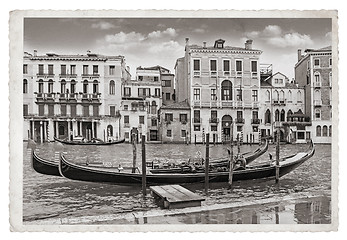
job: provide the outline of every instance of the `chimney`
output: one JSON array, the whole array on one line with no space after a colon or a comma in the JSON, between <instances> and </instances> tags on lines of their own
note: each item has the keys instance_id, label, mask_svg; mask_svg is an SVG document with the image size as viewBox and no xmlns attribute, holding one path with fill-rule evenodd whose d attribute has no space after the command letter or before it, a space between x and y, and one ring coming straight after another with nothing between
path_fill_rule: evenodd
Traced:
<instances>
[{"instance_id":1,"label":"chimney","mask_svg":"<svg viewBox=\"0 0 347 240\"><path fill-rule=\"evenodd\" d=\"M247 50L251 50L252 48L252 46L253 40L249 40L251 39L247 40L246 39L245 46L246 51Z\"/></svg>"},{"instance_id":2,"label":"chimney","mask_svg":"<svg viewBox=\"0 0 347 240\"><path fill-rule=\"evenodd\" d=\"M206 48L206 41L204 41L203 44L203 48Z\"/></svg>"},{"instance_id":3,"label":"chimney","mask_svg":"<svg viewBox=\"0 0 347 240\"><path fill-rule=\"evenodd\" d=\"M297 53L298 55L298 61L300 61L302 57L301 51L303 50L300 49L299 48Z\"/></svg>"},{"instance_id":4,"label":"chimney","mask_svg":"<svg viewBox=\"0 0 347 240\"><path fill-rule=\"evenodd\" d=\"M189 38L187 36L185 39L186 45L189 45Z\"/></svg>"},{"instance_id":5,"label":"chimney","mask_svg":"<svg viewBox=\"0 0 347 240\"><path fill-rule=\"evenodd\" d=\"M34 56L37 56L37 50L35 48L34 52Z\"/></svg>"}]
</instances>

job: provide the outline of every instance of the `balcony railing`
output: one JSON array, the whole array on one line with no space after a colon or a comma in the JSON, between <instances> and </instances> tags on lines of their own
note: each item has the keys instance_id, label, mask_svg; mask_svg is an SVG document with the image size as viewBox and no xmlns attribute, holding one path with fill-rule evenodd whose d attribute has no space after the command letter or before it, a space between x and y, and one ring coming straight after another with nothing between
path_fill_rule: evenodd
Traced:
<instances>
[{"instance_id":1,"label":"balcony railing","mask_svg":"<svg viewBox=\"0 0 347 240\"><path fill-rule=\"evenodd\" d=\"M124 123L124 128L129 128L130 126L130 124L128 123Z\"/></svg>"},{"instance_id":2,"label":"balcony railing","mask_svg":"<svg viewBox=\"0 0 347 240\"><path fill-rule=\"evenodd\" d=\"M210 118L209 121L209 123L214 124L218 124L219 122L219 118Z\"/></svg>"},{"instance_id":3,"label":"balcony railing","mask_svg":"<svg viewBox=\"0 0 347 240\"><path fill-rule=\"evenodd\" d=\"M238 124L244 124L245 121L244 118L236 118L235 122Z\"/></svg>"},{"instance_id":4,"label":"balcony railing","mask_svg":"<svg viewBox=\"0 0 347 240\"><path fill-rule=\"evenodd\" d=\"M54 100L55 98L55 93L36 93L36 98L39 100Z\"/></svg>"},{"instance_id":5,"label":"balcony railing","mask_svg":"<svg viewBox=\"0 0 347 240\"><path fill-rule=\"evenodd\" d=\"M253 102L252 105L253 108L259 108L259 102Z\"/></svg>"},{"instance_id":6,"label":"balcony railing","mask_svg":"<svg viewBox=\"0 0 347 240\"><path fill-rule=\"evenodd\" d=\"M59 74L59 77L62 78L76 78L77 76L77 74Z\"/></svg>"},{"instance_id":7,"label":"balcony railing","mask_svg":"<svg viewBox=\"0 0 347 240\"><path fill-rule=\"evenodd\" d=\"M201 73L200 71L194 71L193 74L194 77L200 77Z\"/></svg>"},{"instance_id":8,"label":"balcony railing","mask_svg":"<svg viewBox=\"0 0 347 240\"><path fill-rule=\"evenodd\" d=\"M222 107L233 107L233 101L229 100L222 100Z\"/></svg>"},{"instance_id":9,"label":"balcony railing","mask_svg":"<svg viewBox=\"0 0 347 240\"><path fill-rule=\"evenodd\" d=\"M252 119L252 124L260 124L261 120L260 122L260 119Z\"/></svg>"},{"instance_id":10,"label":"balcony railing","mask_svg":"<svg viewBox=\"0 0 347 240\"><path fill-rule=\"evenodd\" d=\"M91 74L83 73L82 72L82 77L100 77L100 74L96 73Z\"/></svg>"},{"instance_id":11,"label":"balcony railing","mask_svg":"<svg viewBox=\"0 0 347 240\"><path fill-rule=\"evenodd\" d=\"M40 78L52 78L56 75L53 73L37 73L37 77Z\"/></svg>"},{"instance_id":12,"label":"balcony railing","mask_svg":"<svg viewBox=\"0 0 347 240\"><path fill-rule=\"evenodd\" d=\"M243 107L243 102L241 101L237 101L236 103L236 107Z\"/></svg>"},{"instance_id":13,"label":"balcony railing","mask_svg":"<svg viewBox=\"0 0 347 240\"><path fill-rule=\"evenodd\" d=\"M211 77L217 77L217 71L211 71L210 74Z\"/></svg>"},{"instance_id":14,"label":"balcony railing","mask_svg":"<svg viewBox=\"0 0 347 240\"><path fill-rule=\"evenodd\" d=\"M252 77L253 78L257 78L258 74L257 72L253 72L251 73Z\"/></svg>"},{"instance_id":15,"label":"balcony railing","mask_svg":"<svg viewBox=\"0 0 347 240\"><path fill-rule=\"evenodd\" d=\"M93 94L87 93L83 93L81 94L82 96L82 100L99 100L100 98L101 93L91 93Z\"/></svg>"},{"instance_id":16,"label":"balcony railing","mask_svg":"<svg viewBox=\"0 0 347 240\"><path fill-rule=\"evenodd\" d=\"M282 99L278 100L273 100L273 105L278 105L281 106L279 105L285 106L286 104L286 100Z\"/></svg>"},{"instance_id":17,"label":"balcony railing","mask_svg":"<svg viewBox=\"0 0 347 240\"><path fill-rule=\"evenodd\" d=\"M314 106L321 106L322 105L322 101L320 100L314 100L313 102Z\"/></svg>"},{"instance_id":18,"label":"balcony railing","mask_svg":"<svg viewBox=\"0 0 347 240\"><path fill-rule=\"evenodd\" d=\"M194 124L201 124L202 120L201 118L193 118L192 120Z\"/></svg>"}]
</instances>

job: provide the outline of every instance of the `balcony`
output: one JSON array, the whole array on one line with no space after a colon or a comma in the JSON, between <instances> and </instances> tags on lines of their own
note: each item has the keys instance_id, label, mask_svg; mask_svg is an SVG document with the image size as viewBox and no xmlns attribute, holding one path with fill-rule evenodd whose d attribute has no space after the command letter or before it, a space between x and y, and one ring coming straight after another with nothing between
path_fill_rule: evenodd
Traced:
<instances>
[{"instance_id":1,"label":"balcony","mask_svg":"<svg viewBox=\"0 0 347 240\"><path fill-rule=\"evenodd\" d=\"M37 100L38 101L54 101L55 99L55 93L37 93L35 92Z\"/></svg>"},{"instance_id":2,"label":"balcony","mask_svg":"<svg viewBox=\"0 0 347 240\"><path fill-rule=\"evenodd\" d=\"M194 77L200 77L201 73L200 71L194 71L193 74Z\"/></svg>"},{"instance_id":3,"label":"balcony","mask_svg":"<svg viewBox=\"0 0 347 240\"><path fill-rule=\"evenodd\" d=\"M202 119L200 118L193 118L192 120L194 125L200 125L202 121Z\"/></svg>"},{"instance_id":4,"label":"balcony","mask_svg":"<svg viewBox=\"0 0 347 240\"><path fill-rule=\"evenodd\" d=\"M244 118L236 118L236 121L235 119L236 124L244 124L245 121Z\"/></svg>"},{"instance_id":5,"label":"balcony","mask_svg":"<svg viewBox=\"0 0 347 240\"><path fill-rule=\"evenodd\" d=\"M252 119L251 123L254 124L259 125L261 121L260 119Z\"/></svg>"},{"instance_id":6,"label":"balcony","mask_svg":"<svg viewBox=\"0 0 347 240\"><path fill-rule=\"evenodd\" d=\"M124 128L130 128L130 124L128 123L124 123Z\"/></svg>"},{"instance_id":7,"label":"balcony","mask_svg":"<svg viewBox=\"0 0 347 240\"><path fill-rule=\"evenodd\" d=\"M100 77L100 74L96 73L91 74L83 73L82 72L82 77L85 78L96 78Z\"/></svg>"},{"instance_id":8,"label":"balcony","mask_svg":"<svg viewBox=\"0 0 347 240\"><path fill-rule=\"evenodd\" d=\"M167 125L171 124L172 121L169 117L168 119L164 119L164 123Z\"/></svg>"},{"instance_id":9,"label":"balcony","mask_svg":"<svg viewBox=\"0 0 347 240\"><path fill-rule=\"evenodd\" d=\"M85 93L80 93L82 96L82 101L99 101L100 99L101 93L91 93L93 94Z\"/></svg>"},{"instance_id":10,"label":"balcony","mask_svg":"<svg viewBox=\"0 0 347 240\"><path fill-rule=\"evenodd\" d=\"M219 122L219 118L210 118L209 121L210 124L218 124Z\"/></svg>"},{"instance_id":11,"label":"balcony","mask_svg":"<svg viewBox=\"0 0 347 240\"><path fill-rule=\"evenodd\" d=\"M279 100L273 100L273 105L281 106L285 106L286 104L286 100L281 99Z\"/></svg>"},{"instance_id":12,"label":"balcony","mask_svg":"<svg viewBox=\"0 0 347 240\"><path fill-rule=\"evenodd\" d=\"M322 106L322 100L314 100L313 102L314 106Z\"/></svg>"},{"instance_id":13,"label":"balcony","mask_svg":"<svg viewBox=\"0 0 347 240\"><path fill-rule=\"evenodd\" d=\"M59 77L62 78L76 78L77 76L77 74L59 74Z\"/></svg>"},{"instance_id":14,"label":"balcony","mask_svg":"<svg viewBox=\"0 0 347 240\"><path fill-rule=\"evenodd\" d=\"M251 76L253 79L257 79L258 75L258 73L257 72L253 72L252 71Z\"/></svg>"},{"instance_id":15,"label":"balcony","mask_svg":"<svg viewBox=\"0 0 347 240\"><path fill-rule=\"evenodd\" d=\"M211 77L217 77L217 71L211 71L210 74Z\"/></svg>"},{"instance_id":16,"label":"balcony","mask_svg":"<svg viewBox=\"0 0 347 240\"><path fill-rule=\"evenodd\" d=\"M241 108L243 107L243 102L241 101L237 101L236 103L236 107Z\"/></svg>"},{"instance_id":17,"label":"balcony","mask_svg":"<svg viewBox=\"0 0 347 240\"><path fill-rule=\"evenodd\" d=\"M223 72L224 76L230 76L230 71L225 71Z\"/></svg>"},{"instance_id":18,"label":"balcony","mask_svg":"<svg viewBox=\"0 0 347 240\"><path fill-rule=\"evenodd\" d=\"M222 107L233 107L233 101L229 100L222 100L221 104L222 102Z\"/></svg>"},{"instance_id":19,"label":"balcony","mask_svg":"<svg viewBox=\"0 0 347 240\"><path fill-rule=\"evenodd\" d=\"M194 100L193 102L193 106L197 106L200 107L200 100Z\"/></svg>"},{"instance_id":20,"label":"balcony","mask_svg":"<svg viewBox=\"0 0 347 240\"><path fill-rule=\"evenodd\" d=\"M237 78L241 78L242 76L242 71L236 71L236 76Z\"/></svg>"},{"instance_id":21,"label":"balcony","mask_svg":"<svg viewBox=\"0 0 347 240\"><path fill-rule=\"evenodd\" d=\"M56 75L54 73L37 73L37 78L52 78Z\"/></svg>"}]
</instances>

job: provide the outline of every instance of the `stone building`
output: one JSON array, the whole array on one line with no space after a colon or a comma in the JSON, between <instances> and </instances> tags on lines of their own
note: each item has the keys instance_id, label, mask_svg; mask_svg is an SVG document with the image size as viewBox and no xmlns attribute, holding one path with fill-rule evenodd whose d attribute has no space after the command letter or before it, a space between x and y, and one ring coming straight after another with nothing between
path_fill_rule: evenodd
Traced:
<instances>
[{"instance_id":1,"label":"stone building","mask_svg":"<svg viewBox=\"0 0 347 240\"><path fill-rule=\"evenodd\" d=\"M305 114L309 115L312 122L312 126L308 128L311 133L311 137L315 143L331 143L332 125L332 69L332 55L331 46L319 49L306 49L303 55L300 48L298 51L298 61L295 65L295 77L300 87L305 87Z\"/></svg>"},{"instance_id":2,"label":"stone building","mask_svg":"<svg viewBox=\"0 0 347 240\"><path fill-rule=\"evenodd\" d=\"M202 45L193 45L189 44L189 39L186 38L185 57L177 59L175 67L177 99L178 102L187 100L191 110L191 119L189 119L191 126L190 142L205 142L205 133L210 132L210 142L222 142L230 139L231 135L235 140L238 133L245 143L248 135L255 142L259 141L258 127L260 122L251 119L258 119L259 103L260 78L259 65L259 57L263 51L252 49L252 40L247 40L244 47L238 47L226 46L224 40L220 39L216 40L213 46L207 46L205 41Z\"/></svg>"},{"instance_id":3,"label":"stone building","mask_svg":"<svg viewBox=\"0 0 347 240\"><path fill-rule=\"evenodd\" d=\"M122 56L107 56L96 54L89 52L85 55L60 55L52 53L48 53L44 55L38 55L35 50L33 54L25 53L23 59L23 91L24 141L29 138L39 142L50 141L55 137L60 138L68 138L72 139L78 136L89 139L94 138L99 138L106 140L111 138L118 139L123 138L120 131L120 122L121 82L130 78L129 68L125 65L125 58Z\"/></svg>"}]
</instances>

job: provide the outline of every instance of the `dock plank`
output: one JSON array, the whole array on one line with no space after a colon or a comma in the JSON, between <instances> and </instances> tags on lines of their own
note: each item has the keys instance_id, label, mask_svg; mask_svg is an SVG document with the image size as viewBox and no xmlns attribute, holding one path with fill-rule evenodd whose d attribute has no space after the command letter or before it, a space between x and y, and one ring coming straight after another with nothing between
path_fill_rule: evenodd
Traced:
<instances>
[{"instance_id":1,"label":"dock plank","mask_svg":"<svg viewBox=\"0 0 347 240\"><path fill-rule=\"evenodd\" d=\"M164 186L163 189L164 189L171 195L175 196L175 202L177 202L186 201L190 199L186 194L184 194L173 187L169 186Z\"/></svg>"},{"instance_id":2,"label":"dock plank","mask_svg":"<svg viewBox=\"0 0 347 240\"><path fill-rule=\"evenodd\" d=\"M184 194L191 199L198 200L205 200L204 198L197 194L185 188L180 186L181 185L174 185L173 187L178 191L179 191Z\"/></svg>"},{"instance_id":3,"label":"dock plank","mask_svg":"<svg viewBox=\"0 0 347 240\"><path fill-rule=\"evenodd\" d=\"M176 202L181 200L178 198L174 195L173 195L161 186L154 186L149 188L160 197L162 198L166 198L167 201L172 202Z\"/></svg>"}]
</instances>

